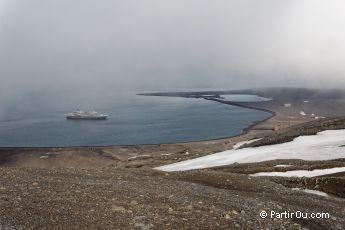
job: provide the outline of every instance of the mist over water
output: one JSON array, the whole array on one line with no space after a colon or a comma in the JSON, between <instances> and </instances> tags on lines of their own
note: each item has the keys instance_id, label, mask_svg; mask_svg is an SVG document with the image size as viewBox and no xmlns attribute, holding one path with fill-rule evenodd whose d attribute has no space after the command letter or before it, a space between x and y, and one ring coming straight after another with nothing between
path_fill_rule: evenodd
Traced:
<instances>
[{"instance_id":1,"label":"mist over water","mask_svg":"<svg viewBox=\"0 0 345 230\"><path fill-rule=\"evenodd\" d=\"M57 103L53 106L31 110L26 108L11 111L13 115L0 120L0 146L34 147L65 146L85 146L131 144L150 144L180 142L219 138L238 134L251 123L269 117L268 113L235 107L201 99L139 96L128 94L113 95L114 100L110 101L105 96L106 104L99 103L97 107L80 109L94 109L110 115L109 119L104 121L66 120L63 114L74 109L72 105L66 106L65 102ZM27 99L32 102L32 97ZM115 99L122 98L122 100Z\"/></svg>"}]
</instances>

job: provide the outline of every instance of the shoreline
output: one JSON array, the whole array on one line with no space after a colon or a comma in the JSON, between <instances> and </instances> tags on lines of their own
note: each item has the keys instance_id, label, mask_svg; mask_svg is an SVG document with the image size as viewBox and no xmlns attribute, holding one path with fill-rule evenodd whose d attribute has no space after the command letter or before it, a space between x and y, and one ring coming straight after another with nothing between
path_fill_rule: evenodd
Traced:
<instances>
[{"instance_id":1,"label":"shoreline","mask_svg":"<svg viewBox=\"0 0 345 230\"><path fill-rule=\"evenodd\" d=\"M219 100L215 98L202 98L205 100L214 101L223 104L244 108L254 110L262 111L270 114L270 116L262 120L254 121L246 127L242 129L240 133L234 135L217 138L206 139L198 140L187 141L175 142L157 143L149 144L127 144L123 145L119 144L111 145L95 145L87 146L89 145L73 146L57 146L27 147L23 146L17 147L10 147L6 146L2 147L0 145L0 150L7 150L20 149L24 150L45 149L68 149L73 148L71 149L84 148L101 148L124 147L147 146L173 145L184 144L202 143L212 141L220 141L241 136L247 134L257 126L275 117L277 114L275 111L263 108L255 107L249 105L245 105L238 103L230 101L225 101ZM254 103L261 103L259 102L251 102Z\"/></svg>"},{"instance_id":2,"label":"shoreline","mask_svg":"<svg viewBox=\"0 0 345 230\"><path fill-rule=\"evenodd\" d=\"M343 115L342 104L338 105L333 103L332 99L320 98L313 100L309 98L311 102L307 103L304 102L306 98L302 92L302 96L293 91L289 93L284 93L282 99L281 91L269 91L262 93L257 93L254 95L263 96L268 96L273 99L269 101L239 102L229 101L224 101L216 97L199 97L202 99L233 106L254 110L262 111L268 114L264 119L251 122L239 132L232 135L218 138L178 142L151 144L106 145L90 146L85 145L81 146L55 146L33 147L0 147L0 165L39 167L50 167L54 166L63 167L85 167L89 168L106 167L112 165L117 165L117 167L155 167L161 165L194 158L228 150L233 148L236 143L278 134L281 132L273 132L277 126L277 130L284 130L292 126L299 125L315 120L315 118L309 115L303 116L299 112L303 110L308 114L316 113L315 114L329 117ZM291 107L287 108L282 105L287 102L292 103ZM178 95L182 97L191 97L188 95ZM81 161L85 165L79 165ZM161 96L171 96L169 95L158 95ZM92 157L93 162L89 161ZM193 92L189 94L197 94Z\"/></svg>"},{"instance_id":3,"label":"shoreline","mask_svg":"<svg viewBox=\"0 0 345 230\"><path fill-rule=\"evenodd\" d=\"M255 121L249 124L236 134L220 137L205 139L172 142L152 143L95 145L82 145L60 146L1 146L0 150L5 150L26 149L30 150L35 149L70 149L93 148L97 149L108 148L132 148L149 146L182 145L205 144L212 142L223 142L243 136L253 132L260 136L265 132L270 131L277 126L282 129L314 120L314 118L309 116L300 116L300 110L310 114L314 113L320 116L330 117L334 116L345 115L342 109L343 103L336 100L345 97L345 92L341 91L337 92L324 91L315 89L291 88L259 88L257 89L229 90L217 91L176 92L146 93L137 95L150 96L160 96L188 98L195 97L228 105L266 112L270 114L267 118ZM245 94L256 95L262 97L272 98L272 101L241 102L227 101L220 100L218 96L222 94ZM282 106L285 103L293 103L292 107L287 109ZM216 97L204 97L205 93L212 94ZM333 101L334 105L328 104ZM307 99L309 103L304 103Z\"/></svg>"},{"instance_id":4,"label":"shoreline","mask_svg":"<svg viewBox=\"0 0 345 230\"><path fill-rule=\"evenodd\" d=\"M255 121L250 125L242 130L242 133L240 134L229 137L230 138L246 134L250 131L256 126L269 120L275 117L277 114L276 112L268 109L255 107L247 105L245 105L230 101L224 101L214 98L204 98L205 100L209 100L218 102L224 104L230 105L238 107L246 108L248 109L262 111L271 114L271 116L259 121ZM257 103L259 102L255 102L253 103Z\"/></svg>"}]
</instances>

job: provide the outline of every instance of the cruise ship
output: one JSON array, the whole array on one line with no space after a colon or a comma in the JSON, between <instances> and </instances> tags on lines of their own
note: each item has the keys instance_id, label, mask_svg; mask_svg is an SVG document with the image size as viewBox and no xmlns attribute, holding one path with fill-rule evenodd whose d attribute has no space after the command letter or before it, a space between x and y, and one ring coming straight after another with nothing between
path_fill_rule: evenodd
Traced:
<instances>
[{"instance_id":1,"label":"cruise ship","mask_svg":"<svg viewBox=\"0 0 345 230\"><path fill-rule=\"evenodd\" d=\"M86 112L79 110L77 110L66 114L66 119L73 119L90 120L104 120L108 118L108 115L102 114L95 111L90 111Z\"/></svg>"}]
</instances>

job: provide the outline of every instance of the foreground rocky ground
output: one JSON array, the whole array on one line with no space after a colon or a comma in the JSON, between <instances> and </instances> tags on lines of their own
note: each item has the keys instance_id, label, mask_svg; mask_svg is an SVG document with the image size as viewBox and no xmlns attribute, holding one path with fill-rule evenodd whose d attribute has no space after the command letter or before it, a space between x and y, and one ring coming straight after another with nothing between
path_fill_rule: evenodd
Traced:
<instances>
[{"instance_id":1,"label":"foreground rocky ground","mask_svg":"<svg viewBox=\"0 0 345 230\"><path fill-rule=\"evenodd\" d=\"M345 200L335 197L323 197L309 194L299 191L294 191L268 179L251 177L244 174L226 172L215 170L207 170L179 173L164 173L148 169L115 169L111 168L97 169L48 169L26 168L0 168L1 181L0 186L0 225L6 229L303 229L345 229ZM281 219L268 217L264 219L259 216L260 211L265 211L269 212L294 212L298 211L310 213L329 213L331 218L319 219L303 219L293 218Z\"/></svg>"},{"instance_id":2,"label":"foreground rocky ground","mask_svg":"<svg viewBox=\"0 0 345 230\"><path fill-rule=\"evenodd\" d=\"M6 157L8 164L4 163L0 170L0 229L345 229L345 172L321 177L310 178L254 177L250 174L261 172L296 170L308 170L338 167L345 167L345 159L326 161L279 160L247 164L236 164L208 169L185 172L166 173L152 169L164 157L168 157L167 162L179 158L187 158L198 153L184 150L172 155L163 156L159 153L156 157L141 155L124 160L115 159L97 150L79 151L70 153L62 148L43 152L31 150L23 160L16 154ZM328 213L330 217L318 219L288 218L267 217L263 219L259 215L262 211L279 213L299 211L305 213ZM294 190L295 188L316 190L325 192L330 195L325 197ZM24 167L16 165L25 161L40 163L40 167ZM55 162L70 162L74 162L74 166L66 167L54 166ZM275 167L278 165L292 165L289 167ZM79 167L75 162L80 162ZM94 165L90 167L92 160Z\"/></svg>"}]
</instances>

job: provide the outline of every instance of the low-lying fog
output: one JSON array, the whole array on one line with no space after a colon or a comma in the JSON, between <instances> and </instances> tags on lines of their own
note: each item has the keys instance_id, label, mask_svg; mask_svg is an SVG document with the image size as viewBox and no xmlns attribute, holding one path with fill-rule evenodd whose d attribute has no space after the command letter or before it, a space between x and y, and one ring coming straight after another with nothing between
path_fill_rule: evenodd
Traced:
<instances>
[{"instance_id":1,"label":"low-lying fog","mask_svg":"<svg viewBox=\"0 0 345 230\"><path fill-rule=\"evenodd\" d=\"M17 0L0 0L0 114L12 106L46 106L58 103L67 103L83 104L103 100L103 95L112 92L130 91L132 92L220 88L225 89L248 88L266 86L337 87L345 83L345 67L343 63L345 58L345 16L343 12L345 2L341 0L290 0L286 1L266 0L261 1L251 0L173 0L163 1L145 0L139 1L131 0L127 1L109 0L100 1L82 0L71 1L63 0L46 1L42 0L21 1ZM43 102L39 104L35 98L41 98Z\"/></svg>"}]
</instances>

